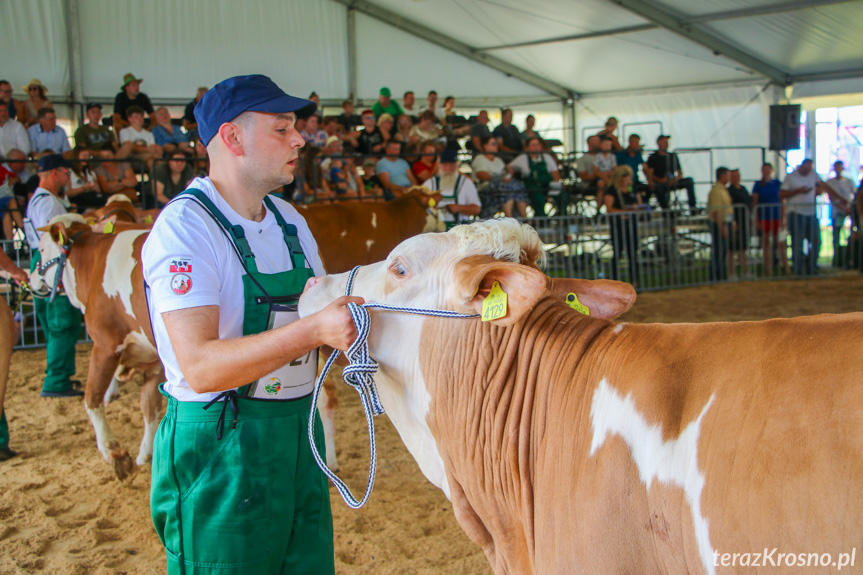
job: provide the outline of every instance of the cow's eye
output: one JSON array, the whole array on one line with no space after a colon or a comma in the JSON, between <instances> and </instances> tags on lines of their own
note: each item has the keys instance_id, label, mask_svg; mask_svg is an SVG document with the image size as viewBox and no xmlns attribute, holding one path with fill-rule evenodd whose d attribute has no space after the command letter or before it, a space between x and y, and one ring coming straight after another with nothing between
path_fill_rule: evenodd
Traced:
<instances>
[{"instance_id":1,"label":"cow's eye","mask_svg":"<svg viewBox=\"0 0 863 575\"><path fill-rule=\"evenodd\" d=\"M407 269L401 264L396 264L395 269L397 274L401 276L403 276L407 274Z\"/></svg>"}]
</instances>

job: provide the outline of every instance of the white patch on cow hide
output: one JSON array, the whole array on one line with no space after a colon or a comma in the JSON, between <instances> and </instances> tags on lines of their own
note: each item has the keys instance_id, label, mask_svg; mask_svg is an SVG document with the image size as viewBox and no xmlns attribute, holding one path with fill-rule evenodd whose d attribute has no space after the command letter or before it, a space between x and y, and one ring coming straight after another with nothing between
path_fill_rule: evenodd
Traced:
<instances>
[{"instance_id":1,"label":"white patch on cow hide","mask_svg":"<svg viewBox=\"0 0 863 575\"><path fill-rule=\"evenodd\" d=\"M622 331L625 325L626 325L626 321L618 324L613 328L612 333L616 335L619 335Z\"/></svg>"},{"instance_id":2,"label":"white patch on cow hide","mask_svg":"<svg viewBox=\"0 0 863 575\"><path fill-rule=\"evenodd\" d=\"M367 252L370 252L373 245L374 245L375 241L370 239L366 241Z\"/></svg>"},{"instance_id":3,"label":"white patch on cow hide","mask_svg":"<svg viewBox=\"0 0 863 575\"><path fill-rule=\"evenodd\" d=\"M377 221L377 216L376 212L372 212L371 224L372 228L376 229L377 225L376 219Z\"/></svg>"},{"instance_id":4,"label":"white patch on cow hide","mask_svg":"<svg viewBox=\"0 0 863 575\"><path fill-rule=\"evenodd\" d=\"M75 271L71 263L67 260L63 274L63 286L70 303L77 308L83 313L86 313L86 307L80 300L78 297Z\"/></svg>"},{"instance_id":5,"label":"white patch on cow hide","mask_svg":"<svg viewBox=\"0 0 863 575\"><path fill-rule=\"evenodd\" d=\"M703 473L698 469L697 449L702 419L712 404L714 396L710 398L698 417L683 430L678 438L664 442L661 425L650 425L638 410L631 395L623 397L603 378L594 393L591 408L593 435L590 453L591 457L600 449L609 435L618 435L625 441L638 468L641 480L648 490L655 479L664 484L673 484L683 489L691 510L700 557L707 573L712 575L716 573L710 540L707 519L702 516L700 504L705 481Z\"/></svg>"},{"instance_id":6,"label":"white patch on cow hide","mask_svg":"<svg viewBox=\"0 0 863 575\"><path fill-rule=\"evenodd\" d=\"M348 230L344 229L340 234L340 238L343 238L347 236Z\"/></svg>"},{"instance_id":7,"label":"white patch on cow hide","mask_svg":"<svg viewBox=\"0 0 863 575\"><path fill-rule=\"evenodd\" d=\"M94 409L85 408L96 435L97 447L105 460L110 463L112 461L111 452L111 446L115 443L115 439L108 425L105 415L105 405L101 405Z\"/></svg>"},{"instance_id":8,"label":"white patch on cow hide","mask_svg":"<svg viewBox=\"0 0 863 575\"><path fill-rule=\"evenodd\" d=\"M136 460L136 464L140 466L144 465L148 460L152 459L154 439L161 418L156 417L153 421L149 421L144 417L144 432Z\"/></svg>"},{"instance_id":9,"label":"white patch on cow hide","mask_svg":"<svg viewBox=\"0 0 863 575\"><path fill-rule=\"evenodd\" d=\"M132 306L131 299L133 289L132 280L132 273L138 262L134 257L134 241L141 235L146 233L150 230L131 230L118 233L115 238L107 255L102 286L105 293L108 297L119 296L127 315L135 317Z\"/></svg>"}]
</instances>

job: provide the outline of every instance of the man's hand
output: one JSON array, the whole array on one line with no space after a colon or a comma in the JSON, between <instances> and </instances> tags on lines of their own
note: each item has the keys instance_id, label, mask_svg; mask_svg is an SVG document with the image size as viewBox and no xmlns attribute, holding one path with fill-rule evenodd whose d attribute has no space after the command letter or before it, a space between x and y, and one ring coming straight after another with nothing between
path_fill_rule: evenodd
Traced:
<instances>
[{"instance_id":1,"label":"man's hand","mask_svg":"<svg viewBox=\"0 0 863 575\"><path fill-rule=\"evenodd\" d=\"M15 266L13 270L8 270L9 275L20 285L26 284L29 280L29 274L25 271L19 267Z\"/></svg>"},{"instance_id":2,"label":"man's hand","mask_svg":"<svg viewBox=\"0 0 863 575\"><path fill-rule=\"evenodd\" d=\"M364 303L364 298L352 296L341 296L330 304L320 311L307 317L309 321L314 321L315 339L319 341L321 345L325 345L345 352L357 338L357 331L350 312L347 308L347 303L354 303L360 305Z\"/></svg>"}]
</instances>

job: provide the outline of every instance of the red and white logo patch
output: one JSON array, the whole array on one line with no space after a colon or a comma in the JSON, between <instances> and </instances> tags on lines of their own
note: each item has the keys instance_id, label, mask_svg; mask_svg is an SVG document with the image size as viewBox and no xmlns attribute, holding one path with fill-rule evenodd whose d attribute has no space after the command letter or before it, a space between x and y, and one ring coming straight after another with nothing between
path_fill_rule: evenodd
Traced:
<instances>
[{"instance_id":1,"label":"red and white logo patch","mask_svg":"<svg viewBox=\"0 0 863 575\"><path fill-rule=\"evenodd\" d=\"M171 283L171 287L174 293L178 295L184 295L189 292L192 286L192 280L188 275L181 273L177 273L172 278Z\"/></svg>"},{"instance_id":2,"label":"red and white logo patch","mask_svg":"<svg viewBox=\"0 0 863 575\"><path fill-rule=\"evenodd\" d=\"M168 273L192 273L192 262L191 257L176 257L171 260L170 268Z\"/></svg>"}]
</instances>

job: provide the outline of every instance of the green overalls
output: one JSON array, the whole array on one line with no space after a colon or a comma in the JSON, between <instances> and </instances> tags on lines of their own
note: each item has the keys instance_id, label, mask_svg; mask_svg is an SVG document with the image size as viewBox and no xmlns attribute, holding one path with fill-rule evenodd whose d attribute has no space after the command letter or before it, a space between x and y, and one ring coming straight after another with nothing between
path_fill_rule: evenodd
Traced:
<instances>
[{"instance_id":1,"label":"green overalls","mask_svg":"<svg viewBox=\"0 0 863 575\"><path fill-rule=\"evenodd\" d=\"M526 155L529 165L529 175L525 178L524 182L526 190L530 195L532 207L537 218L545 215L545 209L546 197L552 177L548 170L543 156L536 162L531 159L530 155Z\"/></svg>"},{"instance_id":2,"label":"green overalls","mask_svg":"<svg viewBox=\"0 0 863 575\"><path fill-rule=\"evenodd\" d=\"M42 298L33 298L36 316L42 328L46 343L46 368L42 392L63 392L71 389L71 380L76 372L75 359L76 343L80 339L83 316L80 310L71 304L67 296L57 293L52 303ZM35 270L41 260L41 253L36 249L32 254L30 271ZM29 201L34 202L49 194L36 194Z\"/></svg>"},{"instance_id":3,"label":"green overalls","mask_svg":"<svg viewBox=\"0 0 863 575\"><path fill-rule=\"evenodd\" d=\"M237 392L228 391L209 404L168 399L168 408L155 437L152 467L151 512L156 530L166 550L169 575L232 574L266 575L321 574L334 573L333 529L327 480L317 467L309 446L307 430L311 395L291 400L266 400L251 396L247 385ZM202 191L189 189L179 196L190 195L197 199L229 234L246 271L243 279L244 295L243 335L259 334L272 326L271 306L297 301L313 271L306 266L295 227L286 222L268 196L263 202L274 214L291 254L293 270L272 274L260 273L242 227L232 225ZM322 423L316 416L317 450L325 452Z\"/></svg>"},{"instance_id":4,"label":"green overalls","mask_svg":"<svg viewBox=\"0 0 863 575\"><path fill-rule=\"evenodd\" d=\"M441 196L441 200L438 204L438 209L443 210L446 205L454 204L458 204L458 191L460 187L462 176L458 173L451 195L445 195L440 189L441 176L435 176L435 184L436 190ZM448 214L454 219L451 221L444 221L446 232L460 223L460 214L451 214L447 211L443 212Z\"/></svg>"},{"instance_id":5,"label":"green overalls","mask_svg":"<svg viewBox=\"0 0 863 575\"><path fill-rule=\"evenodd\" d=\"M0 450L9 448L9 440L10 440L8 424L5 414L5 409L0 411Z\"/></svg>"}]
</instances>

